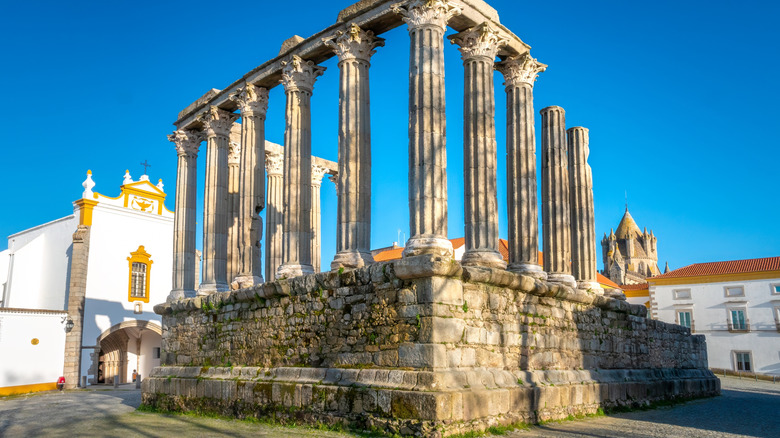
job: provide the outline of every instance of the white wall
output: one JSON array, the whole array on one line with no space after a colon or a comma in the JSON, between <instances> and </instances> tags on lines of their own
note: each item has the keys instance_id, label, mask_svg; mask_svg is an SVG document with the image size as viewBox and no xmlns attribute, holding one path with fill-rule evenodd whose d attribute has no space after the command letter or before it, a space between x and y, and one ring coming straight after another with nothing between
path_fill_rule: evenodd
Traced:
<instances>
[{"instance_id":1,"label":"white wall","mask_svg":"<svg viewBox=\"0 0 780 438\"><path fill-rule=\"evenodd\" d=\"M780 375L780 332L776 329L777 313L780 308L780 294L773 294L771 286L780 283L780 278L775 279L747 280L711 283L682 285L652 285L650 291L656 304L657 318L662 321L676 323L677 310L692 309L692 321L694 333L706 335L709 366L715 368L736 369L733 351L751 351L754 370L760 373ZM750 328L749 332L728 332L729 311L731 307L745 309ZM744 297L725 297L726 286L742 286L744 290ZM674 290L690 289L691 299L674 299Z\"/></svg>"},{"instance_id":2,"label":"white wall","mask_svg":"<svg viewBox=\"0 0 780 438\"><path fill-rule=\"evenodd\" d=\"M55 383L63 373L65 337L65 312L24 312L4 310L0 309L0 364L0 387L28 385L44 383ZM39 342L34 346L32 342L33 338L37 338Z\"/></svg>"},{"instance_id":3,"label":"white wall","mask_svg":"<svg viewBox=\"0 0 780 438\"><path fill-rule=\"evenodd\" d=\"M101 203L94 207L91 228L86 295L83 345L94 345L101 334L115 325L128 320L154 321L161 326L161 317L153 312L154 305L165 301L172 287L173 215L160 215L141 212L126 208ZM128 258L142 245L151 256L149 303L142 303L143 313L134 314L134 302L128 301L129 267ZM91 365L90 361L82 361L82 375L86 375ZM135 366L134 358L128 368L129 376ZM133 344L127 352L136 352Z\"/></svg>"},{"instance_id":4,"label":"white wall","mask_svg":"<svg viewBox=\"0 0 780 438\"><path fill-rule=\"evenodd\" d=\"M153 332L145 331L142 336L141 341L141 356L140 365L138 371L142 376L142 380L150 375L151 370L155 367L160 366L161 363L159 358L153 358L153 348L161 348L161 336Z\"/></svg>"},{"instance_id":5,"label":"white wall","mask_svg":"<svg viewBox=\"0 0 780 438\"><path fill-rule=\"evenodd\" d=\"M0 251L0 307L4 307L2 301L4 298L6 283L7 276L10 257L10 250L6 250Z\"/></svg>"},{"instance_id":6,"label":"white wall","mask_svg":"<svg viewBox=\"0 0 780 438\"><path fill-rule=\"evenodd\" d=\"M12 270L6 281L10 286L6 291L7 302L4 307L36 309L65 310L66 306L72 238L79 221L72 215L9 236L8 243L12 266Z\"/></svg>"}]
</instances>

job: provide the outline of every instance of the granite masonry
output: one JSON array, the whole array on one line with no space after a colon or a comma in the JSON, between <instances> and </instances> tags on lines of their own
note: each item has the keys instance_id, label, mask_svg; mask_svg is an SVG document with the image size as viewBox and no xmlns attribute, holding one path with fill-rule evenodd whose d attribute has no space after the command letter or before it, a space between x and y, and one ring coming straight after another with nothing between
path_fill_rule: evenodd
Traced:
<instances>
[{"instance_id":1,"label":"granite masonry","mask_svg":"<svg viewBox=\"0 0 780 438\"><path fill-rule=\"evenodd\" d=\"M646 307L627 304L621 291L600 289L596 280L594 213L587 128L566 129L564 109L554 105L541 110L542 209L544 268L538 265L537 249L539 240L533 90L537 75L548 67L530 56L530 47L500 23L497 12L482 0L363 0L339 12L336 23L306 39L294 35L283 43L278 56L260 65L223 90L213 89L181 112L170 140L177 144L179 167L174 247L174 287L167 302L154 307L163 317L162 363L143 383L143 402L158 409L341 424L405 435L446 436L520 422L529 423L591 413L605 407L646 405L652 402L718 395L720 381L708 370L704 337L680 326L648 319ZM405 24L409 34L409 224L411 235L400 260L376 263L371 255L371 160L369 68L376 49L391 43L378 36ZM448 237L444 36L449 26L458 32L449 38L461 53L464 69L464 229L466 252L459 263ZM310 105L317 76L339 74L339 162L334 164L311 156ZM506 105L509 242L509 266L498 251L494 68L503 73ZM338 185L337 253L328 272L319 272L319 189L325 173ZM206 140L206 185L204 197L203 278L199 288L193 281L198 147ZM285 147L266 143L264 125L270 87L284 86L286 111ZM266 206L266 267L260 267L261 212ZM241 132L241 151L228 156L229 132ZM337 55L339 71L327 73L319 64ZM262 182L268 170L267 196Z\"/></svg>"}]
</instances>

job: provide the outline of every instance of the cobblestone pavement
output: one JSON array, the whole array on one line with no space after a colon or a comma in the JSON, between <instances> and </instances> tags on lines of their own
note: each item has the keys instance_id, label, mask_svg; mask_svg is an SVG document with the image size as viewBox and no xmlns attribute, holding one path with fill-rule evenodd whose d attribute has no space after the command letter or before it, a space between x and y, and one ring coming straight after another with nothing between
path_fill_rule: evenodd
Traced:
<instances>
[{"instance_id":1,"label":"cobblestone pavement","mask_svg":"<svg viewBox=\"0 0 780 438\"><path fill-rule=\"evenodd\" d=\"M164 415L135 412L135 408L140 404L140 391L131 389L100 388L95 390L55 392L0 398L0 437L28 437L35 436L58 437L85 436L108 437L188 437L193 436L208 437L246 436L276 438L287 437L321 437L344 438L353 436L348 434L321 431L302 427L289 428L181 415ZM780 437L780 383L759 382L722 377L723 393L721 397L693 401L673 407L611 415L592 419L545 424L526 431L516 431L505 436L515 438L548 437L630 437L642 438L671 437Z\"/></svg>"}]
</instances>

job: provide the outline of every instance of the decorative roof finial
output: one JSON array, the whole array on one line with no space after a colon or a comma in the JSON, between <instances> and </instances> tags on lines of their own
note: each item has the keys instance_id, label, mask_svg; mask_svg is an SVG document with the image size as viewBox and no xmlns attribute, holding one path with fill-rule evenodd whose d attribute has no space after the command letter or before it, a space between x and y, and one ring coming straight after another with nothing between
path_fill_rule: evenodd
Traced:
<instances>
[{"instance_id":1,"label":"decorative roof finial","mask_svg":"<svg viewBox=\"0 0 780 438\"><path fill-rule=\"evenodd\" d=\"M126 170L126 171L122 185L124 185L129 184L134 182L129 172L129 170Z\"/></svg>"},{"instance_id":2,"label":"decorative roof finial","mask_svg":"<svg viewBox=\"0 0 780 438\"><path fill-rule=\"evenodd\" d=\"M91 170L87 170L87 176L86 180L81 184L84 189L82 194L82 198L92 198L93 196L92 188L94 188L96 184L92 179L92 174Z\"/></svg>"},{"instance_id":3,"label":"decorative roof finial","mask_svg":"<svg viewBox=\"0 0 780 438\"><path fill-rule=\"evenodd\" d=\"M158 184L156 186L159 190L164 192L164 185L162 179L159 179Z\"/></svg>"}]
</instances>

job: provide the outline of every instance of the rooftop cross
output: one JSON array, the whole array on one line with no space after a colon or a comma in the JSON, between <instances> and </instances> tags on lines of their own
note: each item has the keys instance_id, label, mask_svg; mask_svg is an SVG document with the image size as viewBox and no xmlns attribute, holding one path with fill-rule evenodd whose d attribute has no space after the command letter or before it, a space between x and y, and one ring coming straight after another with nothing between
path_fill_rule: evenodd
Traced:
<instances>
[{"instance_id":1,"label":"rooftop cross","mask_svg":"<svg viewBox=\"0 0 780 438\"><path fill-rule=\"evenodd\" d=\"M147 168L152 166L147 162L147 160L146 159L143 163L139 163L143 166L144 166L144 174L147 174Z\"/></svg>"}]
</instances>

